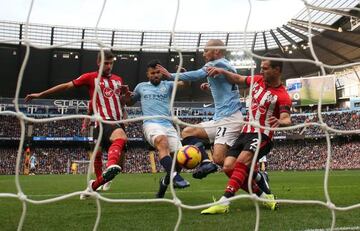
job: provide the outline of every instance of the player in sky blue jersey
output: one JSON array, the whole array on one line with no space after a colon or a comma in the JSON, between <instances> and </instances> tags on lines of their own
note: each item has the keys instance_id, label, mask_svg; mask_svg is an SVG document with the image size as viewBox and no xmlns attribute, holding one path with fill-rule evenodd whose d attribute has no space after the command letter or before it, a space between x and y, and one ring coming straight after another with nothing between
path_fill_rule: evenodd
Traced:
<instances>
[{"instance_id":1,"label":"player in sky blue jersey","mask_svg":"<svg viewBox=\"0 0 360 231\"><path fill-rule=\"evenodd\" d=\"M34 152L30 158L30 162L29 160L30 164L30 175L35 175L36 167L36 165L37 161L36 156Z\"/></svg>"},{"instance_id":2,"label":"player in sky blue jersey","mask_svg":"<svg viewBox=\"0 0 360 231\"><path fill-rule=\"evenodd\" d=\"M240 96L238 86L229 82L224 75L216 78L208 78L207 68L212 66L222 68L231 72L236 73L235 68L230 65L229 61L225 59L225 49L221 49L217 48L225 45L223 42L217 39L213 39L208 41L205 47L203 55L206 63L201 69L180 73L179 80L186 81L196 81L207 78L214 102L215 106L215 113L212 121L199 123L203 127L187 127L182 131L183 145L192 144L198 146L202 153L203 161L199 168L193 173L193 177L199 179L206 177L209 173L217 172L217 164L222 166L224 162L224 155L233 144L237 138L241 130L243 118L241 111ZM214 143L213 159L216 164L210 161L203 144L204 139L211 143ZM175 74L170 74L163 66L158 66L162 74L166 77L171 80L175 79Z\"/></svg>"},{"instance_id":3,"label":"player in sky blue jersey","mask_svg":"<svg viewBox=\"0 0 360 231\"><path fill-rule=\"evenodd\" d=\"M149 81L140 83L136 86L130 98L127 99L127 105L133 105L136 101L140 101L142 112L144 116L171 116L170 111L170 102L174 81L162 81L162 75L156 66L161 63L157 60L151 60L147 66L147 71L146 73ZM144 120L143 127L144 136L149 143L158 150L161 165L163 166L167 175L160 180L160 188L156 195L159 198L163 198L169 184L172 162L172 158L170 154L175 152L181 145L180 139L170 119L160 118L162 119L152 119ZM189 182L182 178L179 173L181 169L178 166L175 174L173 183L175 188L184 188L190 186ZM186 85L186 83L179 80L178 85L180 88Z\"/></svg>"}]
</instances>

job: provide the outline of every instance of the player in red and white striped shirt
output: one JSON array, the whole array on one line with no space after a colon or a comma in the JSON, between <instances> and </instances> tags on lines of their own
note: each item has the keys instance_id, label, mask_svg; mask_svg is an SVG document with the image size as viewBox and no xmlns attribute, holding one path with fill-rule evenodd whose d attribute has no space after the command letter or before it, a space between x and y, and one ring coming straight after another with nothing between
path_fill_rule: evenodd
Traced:
<instances>
[{"instance_id":1,"label":"player in red and white striped shirt","mask_svg":"<svg viewBox=\"0 0 360 231\"><path fill-rule=\"evenodd\" d=\"M114 55L109 51L104 51L104 62L103 71L100 77L99 88L97 92L96 103L96 107L103 119L109 121L114 121L124 119L125 112L123 109L123 104L121 100L124 94L128 93L128 89L126 85L124 87L122 78L111 73L114 61ZM103 124L103 134L101 142L101 146L102 150L108 150L108 160L105 171L95 180L92 180L89 184L88 191L96 190L100 186L113 179L121 170L121 168L118 164L127 139L124 129L120 124ZM91 100L95 90L95 81L98 75L98 71L94 72L86 73L76 79L66 83L60 84L42 92L30 94L26 96L25 101L26 103L34 98L40 98L45 96L77 87L86 86L89 91L90 98ZM97 59L97 64L100 68L101 60L100 52ZM96 125L95 133L95 137L97 137L99 127ZM90 103L89 111L92 111L92 104ZM83 194L80 198L83 199L87 195Z\"/></svg>"},{"instance_id":2,"label":"player in red and white striped shirt","mask_svg":"<svg viewBox=\"0 0 360 231\"><path fill-rule=\"evenodd\" d=\"M251 163L258 145L260 145L260 150L258 155L258 159L269 153L272 147L272 141L273 132L268 129L270 127L287 126L291 125L290 112L291 100L285 88L281 82L282 62L264 59L261 63L261 75L257 75L253 77L253 85L250 91L252 98L252 102L247 117L247 121L251 121L258 122L261 126L268 127L261 129L251 125L247 125L243 127L242 132L234 144L226 155L223 170L230 177L224 195L220 199L223 203L209 208L202 211L202 214L206 214L223 213L228 212L229 206L227 199L233 196L241 188L248 192L247 182L249 175ZM215 77L220 74L225 75L230 83L249 86L252 80L251 76L245 77L225 70L220 68L210 67L207 75ZM273 194L265 194L254 182L252 185L253 190L259 197L271 200L270 202L264 202L264 205L272 210L276 209L276 205ZM261 143L258 144L259 138L258 135L259 129L261 134ZM277 55L267 55L264 57L281 57Z\"/></svg>"}]
</instances>

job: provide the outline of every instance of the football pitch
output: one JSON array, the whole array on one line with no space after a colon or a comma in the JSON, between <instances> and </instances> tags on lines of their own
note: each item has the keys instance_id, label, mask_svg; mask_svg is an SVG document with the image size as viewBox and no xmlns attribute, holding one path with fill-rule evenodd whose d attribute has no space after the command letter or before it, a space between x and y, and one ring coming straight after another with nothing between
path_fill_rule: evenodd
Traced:
<instances>
[{"instance_id":1,"label":"football pitch","mask_svg":"<svg viewBox=\"0 0 360 231\"><path fill-rule=\"evenodd\" d=\"M173 230L177 220L178 214L177 207L169 203L110 203L101 201L102 210L100 224L98 230ZM78 195L64 200L48 204L38 205L27 203L27 212L24 225L22 230L92 230L96 217L96 204L94 199L80 201ZM317 230L329 228L331 224L331 211L321 205L280 204L278 211L270 211L260 205L260 230ZM255 224L255 210L254 203L249 199L241 199L232 203L228 214L210 215L201 215L199 210L193 210L183 209L183 218L179 230L254 230ZM271 188L279 199L325 200L323 183L324 171L311 171L307 172L269 172ZM42 200L85 189L86 181L86 175L38 175L34 176L20 176L20 182L24 192L31 200ZM120 199L152 199L157 191L159 178L164 174L121 174L114 180L111 190L100 194L106 197ZM190 205L197 205L211 202L214 195L217 199L222 195L227 179L223 173L213 174L202 180L194 180L190 174L182 174L192 183L188 189L176 190L179 199L184 203ZM339 206L349 206L360 202L360 169L348 171L331 171L329 179L329 193L333 203ZM0 198L0 230L16 230L22 211L22 203L16 198ZM360 230L360 208L348 211L336 211L336 227L340 230ZM13 176L0 176L0 193L16 193L16 189ZM171 194L167 191L166 198L171 198Z\"/></svg>"}]
</instances>

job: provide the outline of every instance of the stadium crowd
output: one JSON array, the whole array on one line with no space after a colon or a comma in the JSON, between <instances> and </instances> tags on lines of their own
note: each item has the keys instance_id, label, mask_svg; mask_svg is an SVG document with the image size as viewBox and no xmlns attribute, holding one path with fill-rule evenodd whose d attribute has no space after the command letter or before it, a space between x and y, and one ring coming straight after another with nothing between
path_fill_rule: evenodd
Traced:
<instances>
[{"instance_id":1,"label":"stadium crowd","mask_svg":"<svg viewBox=\"0 0 360 231\"><path fill-rule=\"evenodd\" d=\"M315 140L314 137L323 135L324 131L319 126L308 126L308 127L278 132L275 135L279 137L295 135L302 135L306 137L313 137L313 139L309 139L293 141L282 139L275 142L275 147L268 157L269 161L269 168L275 170L303 170L320 169L324 168L327 153L326 144L322 139ZM65 173L69 172L69 164L74 160L89 160L89 156L88 151L84 148L34 148L36 154L39 162L37 173L42 174L50 174ZM71 119L69 120L60 120L44 123L34 123L26 122L26 134L32 136L65 137L78 136L82 136L81 131L82 119ZM345 142L334 142L332 145L333 150L332 161L332 168L337 169L341 169L360 168L360 141ZM360 129L360 116L359 112L354 111L352 112L332 112L322 114L324 122L330 127L341 130L349 130ZM147 149L141 148L128 148L126 155L126 160L124 166L125 172L133 173L136 172L150 172L151 168ZM13 116L8 116L0 115L0 140L18 139L21 133L19 119ZM15 174L15 162L17 151L15 148L6 148L0 147L0 174ZM139 121L126 124L126 129L128 138L134 138L138 139L143 137L142 128L142 121ZM317 114L297 114L292 116L293 124L301 124L305 123L318 122L318 118ZM183 122L195 124L209 119L202 117L179 117ZM131 114L135 116L142 113L136 108L132 108ZM156 154L156 163L157 169L160 169Z\"/></svg>"},{"instance_id":2,"label":"stadium crowd","mask_svg":"<svg viewBox=\"0 0 360 231\"><path fill-rule=\"evenodd\" d=\"M313 140L301 140L303 141L280 142L276 142L274 148L268 156L268 170L307 170L324 169L327 156L327 147L326 142ZM70 164L74 161L83 161L88 162L91 152L83 148L35 148L32 149L32 153L35 153L38 162L36 174L65 174L70 172ZM332 156L331 169L360 169L360 141L345 142L343 141L332 142ZM145 148L131 147L126 150L123 168L123 172L130 173L146 173L151 172L151 167L149 154L149 150ZM15 174L15 164L17 152L17 148L0 148L0 175ZM158 155L155 155L155 164L157 171L162 170L158 160ZM106 153L103 158L106 160ZM23 165L23 158L21 162Z\"/></svg>"},{"instance_id":3,"label":"stadium crowd","mask_svg":"<svg viewBox=\"0 0 360 231\"><path fill-rule=\"evenodd\" d=\"M26 123L27 126L31 124L32 126L32 131L31 136L36 136L59 137L64 137L83 136L81 132L82 119L70 119L66 120L58 120L50 122L42 123ZM0 116L0 137L20 137L20 133L21 133L19 120L13 116ZM142 121L136 121L138 122L127 123L126 128L127 134L129 138L143 138L142 127ZM185 122L193 124L203 121L203 119L198 117L196 118L185 118L181 120ZM29 134L29 129L26 129L27 134Z\"/></svg>"},{"instance_id":4,"label":"stadium crowd","mask_svg":"<svg viewBox=\"0 0 360 231\"><path fill-rule=\"evenodd\" d=\"M340 130L351 130L360 129L360 112L338 112L336 113L330 113L322 114L323 120L329 127ZM318 126L308 126L310 127L296 129L296 130L279 131L275 134L278 136L290 135L299 134L307 136L311 136L324 134L324 131ZM301 124L306 123L319 122L319 118L318 118L317 114L308 114L304 115L296 115L292 116L293 125Z\"/></svg>"},{"instance_id":5,"label":"stadium crowd","mask_svg":"<svg viewBox=\"0 0 360 231\"><path fill-rule=\"evenodd\" d=\"M60 120L44 123L34 123L31 136L42 136L63 137L82 136L81 131L82 119L70 119L68 120ZM342 130L349 130L360 129L360 112L334 112L332 113L325 113L322 115L325 123L332 128ZM20 125L18 119L13 116L0 116L0 137L20 137ZM299 128L295 130L280 131L276 132L276 136L288 136L295 135L314 136L323 135L324 131L318 126L310 126L303 128ZM128 123L126 127L127 134L129 138L143 138L142 129L142 124L141 120L136 122ZM319 122L317 114L299 114L292 116L293 125L315 122ZM207 118L197 117L180 117L181 120L187 123L195 124L208 119ZM25 131L29 132L29 128ZM25 123L28 125L32 123Z\"/></svg>"},{"instance_id":6,"label":"stadium crowd","mask_svg":"<svg viewBox=\"0 0 360 231\"><path fill-rule=\"evenodd\" d=\"M12 116L0 116L0 137L8 137L13 138L20 137L21 132L20 123L18 119L16 117Z\"/></svg>"},{"instance_id":7,"label":"stadium crowd","mask_svg":"<svg viewBox=\"0 0 360 231\"><path fill-rule=\"evenodd\" d=\"M276 143L274 148L267 157L269 169L274 170L307 170L324 169L325 167L327 156L327 145L325 141L313 140L303 140L301 141L289 142L284 144ZM360 169L360 141L352 141L350 142L333 142L331 145L332 149L331 164L331 169Z\"/></svg>"},{"instance_id":8,"label":"stadium crowd","mask_svg":"<svg viewBox=\"0 0 360 231\"><path fill-rule=\"evenodd\" d=\"M37 163L36 173L41 174L59 174L68 173L69 165L72 160L89 160L89 155L85 148L33 148L31 155L35 154L36 159ZM18 150L15 148L0 148L0 174L15 174L15 168L17 152ZM23 172L24 155L22 155L20 172Z\"/></svg>"}]
</instances>

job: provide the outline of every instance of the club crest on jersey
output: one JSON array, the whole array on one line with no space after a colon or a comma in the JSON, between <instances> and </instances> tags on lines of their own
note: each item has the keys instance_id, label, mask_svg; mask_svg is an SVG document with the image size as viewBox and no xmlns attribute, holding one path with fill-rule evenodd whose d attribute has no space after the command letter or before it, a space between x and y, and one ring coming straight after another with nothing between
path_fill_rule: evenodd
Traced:
<instances>
[{"instance_id":1,"label":"club crest on jersey","mask_svg":"<svg viewBox=\"0 0 360 231\"><path fill-rule=\"evenodd\" d=\"M165 93L167 91L166 87L162 86L161 88L160 86L160 92Z\"/></svg>"},{"instance_id":2,"label":"club crest on jersey","mask_svg":"<svg viewBox=\"0 0 360 231\"><path fill-rule=\"evenodd\" d=\"M103 95L108 98L112 97L114 93L112 89L107 87L106 86L103 90Z\"/></svg>"}]
</instances>

